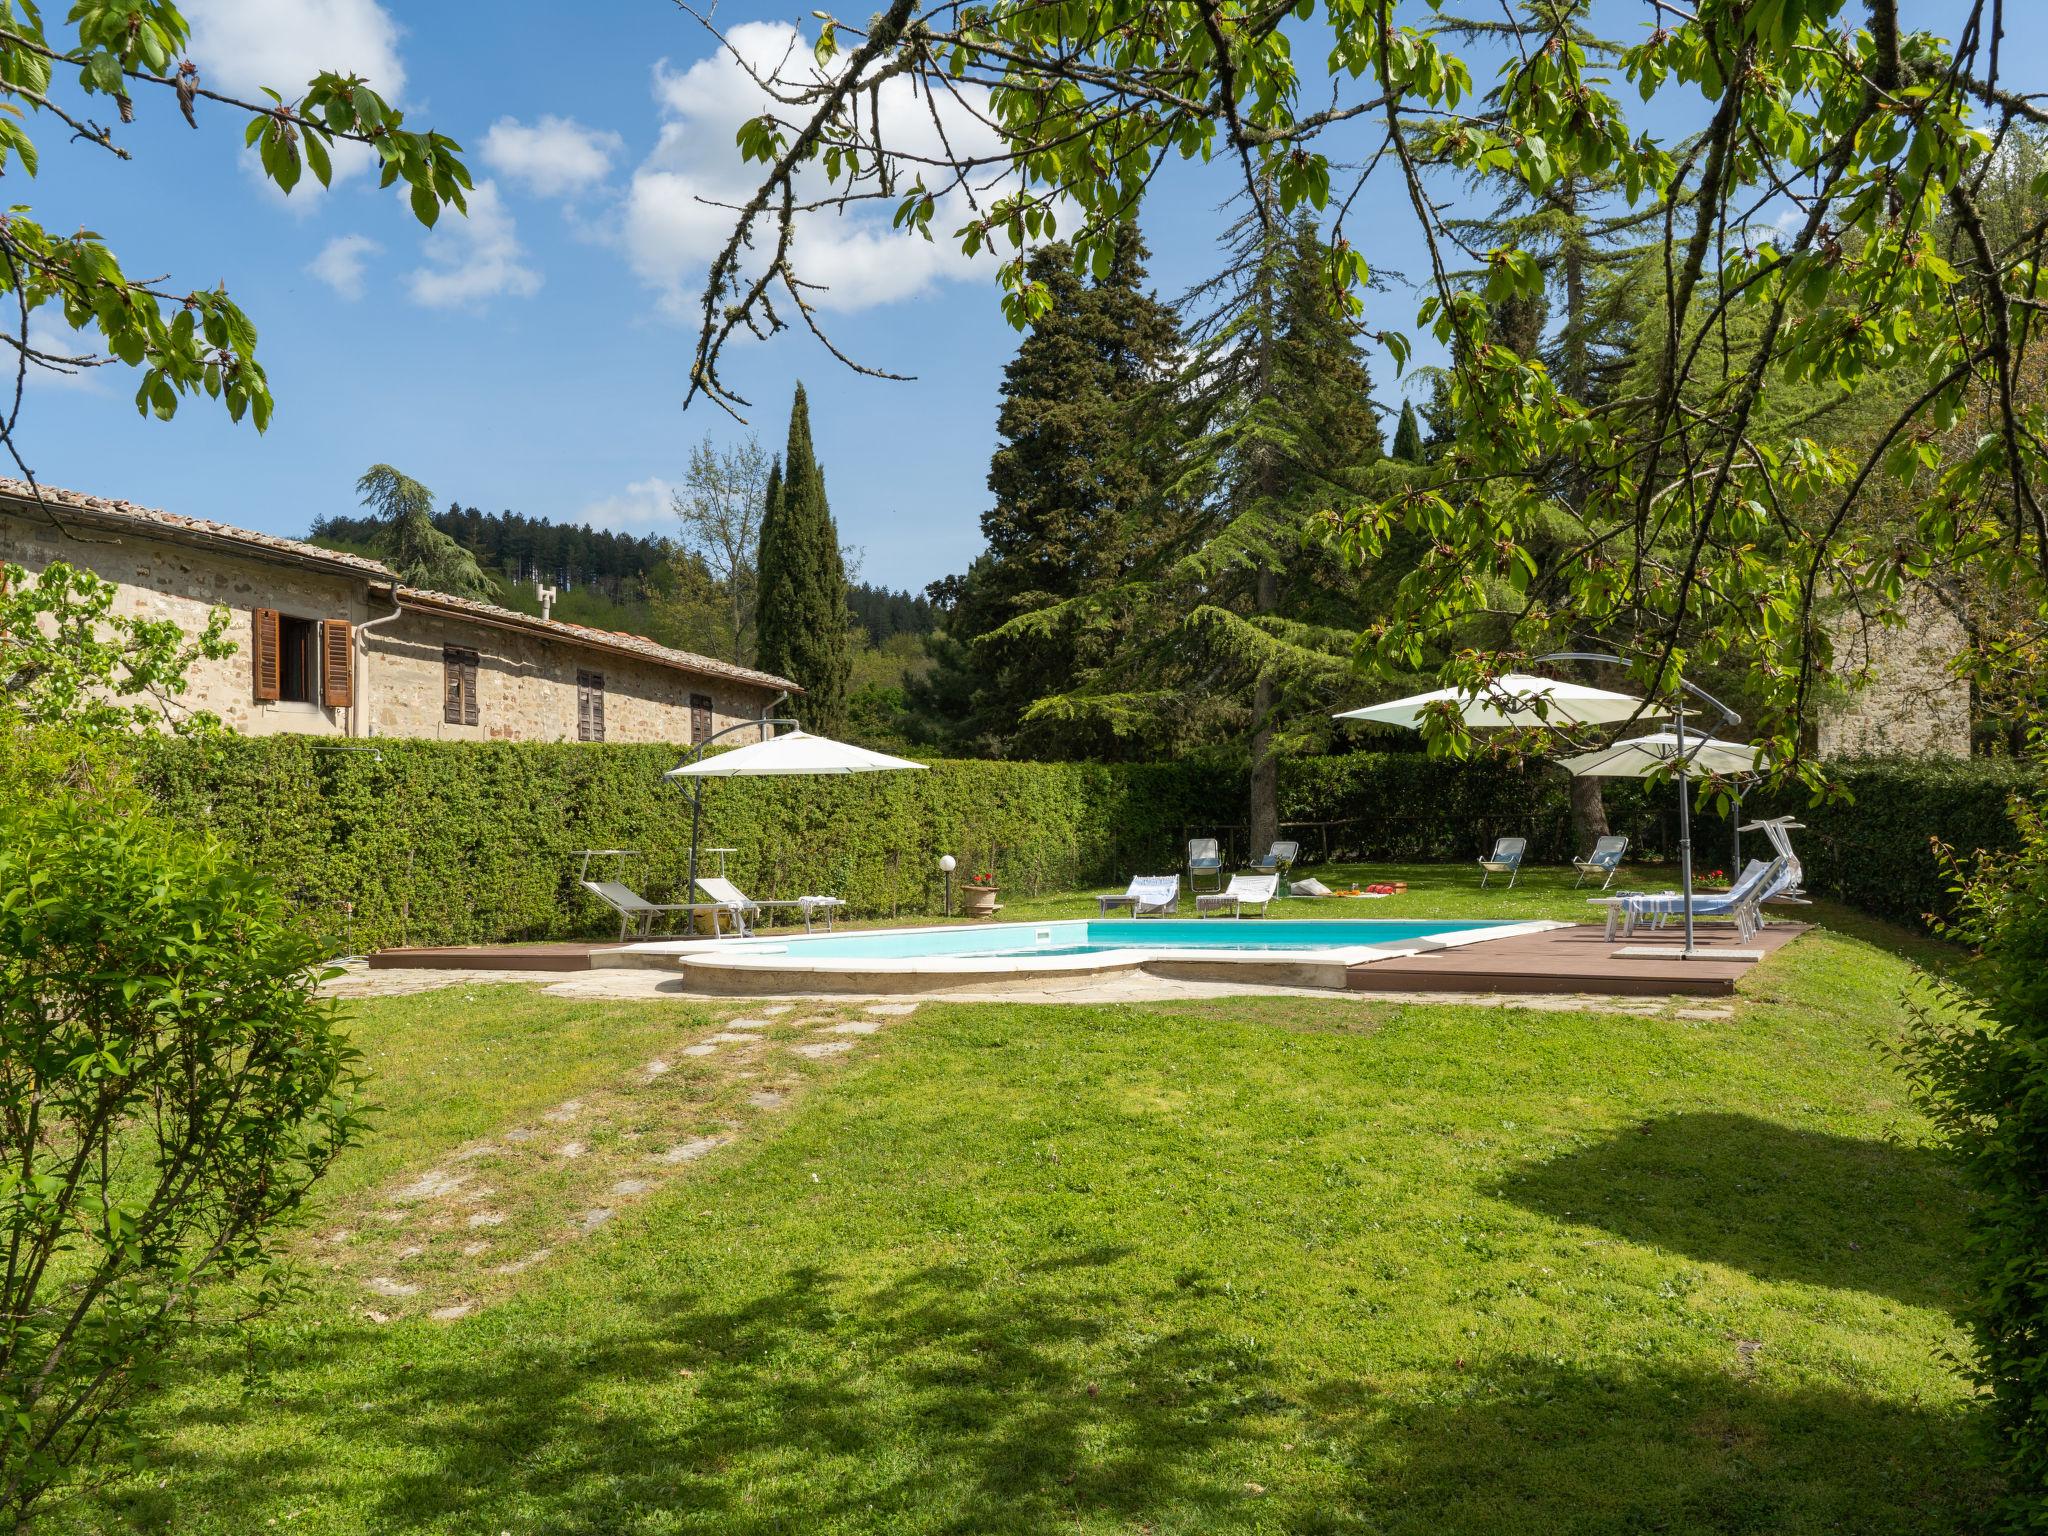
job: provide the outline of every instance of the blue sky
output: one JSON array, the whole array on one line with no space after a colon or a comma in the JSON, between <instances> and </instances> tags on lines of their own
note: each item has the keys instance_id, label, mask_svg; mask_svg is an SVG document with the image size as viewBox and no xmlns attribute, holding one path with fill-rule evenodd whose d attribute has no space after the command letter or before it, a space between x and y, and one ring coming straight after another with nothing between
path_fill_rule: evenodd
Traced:
<instances>
[{"instance_id":1,"label":"blue sky","mask_svg":"<svg viewBox=\"0 0 2048 1536\"><path fill-rule=\"evenodd\" d=\"M369 173L343 177L330 193L283 197L251 175L239 152L241 119L201 103L201 133L187 129L168 99L141 97L125 164L38 121L42 175L10 191L54 229L88 225L110 239L130 270L194 287L224 281L255 319L279 410L262 437L202 399L167 424L137 417L123 369L33 385L21 436L29 462L46 482L280 533L301 534L314 516L355 510L354 478L372 462L394 462L450 501L648 533L673 531L664 503L696 440L742 432L707 403L682 412L698 278L720 223L693 195L735 185L739 86L695 21L661 0L609 0L572 17L560 7L503 0L487 9L443 0L187 0L204 82L250 96L259 82L286 89L321 67L355 68L401 101L413 126L435 126L463 143L483 189L470 218L425 234ZM900 385L853 377L801 332L734 349L725 366L765 444L779 448L793 383L805 382L834 511L867 579L911 588L965 566L977 550L1001 370L1017 341L999 313L991 270L860 224L811 228L813 265L834 279L826 322L849 354L918 379ZM1165 176L1145 219L1158 289L1171 298L1209 269L1231 179L1223 165ZM1421 270L1405 206L1377 219L1369 201L1354 216L1354 235L1383 269ZM718 19L768 47L770 25L813 25L806 8L726 1ZM2008 59L2028 60L2048 37L2037 7L2009 7ZM1601 18L1609 36L1637 37L1651 12L1640 0L1613 0ZM1376 325L1410 326L1413 296L1401 289L1377 298ZM1955 4L1909 4L1913 22L1938 25ZM1687 106L1657 104L1657 127L1680 127Z\"/></svg>"}]
</instances>

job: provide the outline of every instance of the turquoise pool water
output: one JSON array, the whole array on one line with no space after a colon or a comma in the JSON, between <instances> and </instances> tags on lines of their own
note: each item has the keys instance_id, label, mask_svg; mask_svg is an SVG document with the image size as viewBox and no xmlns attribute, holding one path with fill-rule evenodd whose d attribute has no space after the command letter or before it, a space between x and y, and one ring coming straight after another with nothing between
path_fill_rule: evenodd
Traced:
<instances>
[{"instance_id":1,"label":"turquoise pool water","mask_svg":"<svg viewBox=\"0 0 2048 1536\"><path fill-rule=\"evenodd\" d=\"M966 957L1072 956L1121 949L1212 951L1261 951L1330 949L1407 944L1419 938L1516 926L1487 920L1125 919L1077 919L1035 923L1004 923L976 929L935 929L825 935L770 942L793 957L891 959Z\"/></svg>"}]
</instances>

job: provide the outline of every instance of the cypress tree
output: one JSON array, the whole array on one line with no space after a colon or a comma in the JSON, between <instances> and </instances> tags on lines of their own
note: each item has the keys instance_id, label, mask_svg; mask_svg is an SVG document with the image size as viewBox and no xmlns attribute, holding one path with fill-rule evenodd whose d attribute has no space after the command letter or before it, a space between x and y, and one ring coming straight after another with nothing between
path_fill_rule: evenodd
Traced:
<instances>
[{"instance_id":1,"label":"cypress tree","mask_svg":"<svg viewBox=\"0 0 2048 1536\"><path fill-rule=\"evenodd\" d=\"M836 734L844 728L846 694L852 666L850 622L845 576L837 531L827 501L822 471L813 450L806 394L800 383L795 391L786 450L776 471L772 471L760 540L757 626L759 667L793 680L806 689L798 714L818 734Z\"/></svg>"},{"instance_id":2,"label":"cypress tree","mask_svg":"<svg viewBox=\"0 0 2048 1536\"><path fill-rule=\"evenodd\" d=\"M1404 402L1390 457L1411 464L1423 463L1422 437L1416 413L1412 402Z\"/></svg>"}]
</instances>

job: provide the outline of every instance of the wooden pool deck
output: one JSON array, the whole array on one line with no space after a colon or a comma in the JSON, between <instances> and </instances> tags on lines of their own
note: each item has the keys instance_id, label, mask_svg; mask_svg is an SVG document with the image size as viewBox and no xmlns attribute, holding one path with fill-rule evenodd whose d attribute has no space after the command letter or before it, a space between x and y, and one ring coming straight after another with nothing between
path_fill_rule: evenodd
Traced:
<instances>
[{"instance_id":1,"label":"wooden pool deck","mask_svg":"<svg viewBox=\"0 0 2048 1536\"><path fill-rule=\"evenodd\" d=\"M1584 924L1352 966L1347 987L1353 991L1495 993L1624 996L1724 996L1734 993L1737 981L1756 963L1755 956L1771 954L1809 930L1809 925L1776 921L1745 942L1720 925L1704 925L1697 934L1696 947L1714 958L1684 958L1682 931L1675 926L1637 934L1629 939L1607 939L1602 925Z\"/></svg>"},{"instance_id":2,"label":"wooden pool deck","mask_svg":"<svg viewBox=\"0 0 2048 1536\"><path fill-rule=\"evenodd\" d=\"M1703 927L1698 944L1710 958L1684 959L1676 927L1609 941L1599 925L1575 925L1350 966L1346 986L1353 992L1577 995L1618 997L1727 996L1756 962L1809 930L1808 925L1779 921L1744 943L1719 926ZM392 949L365 957L371 970L438 970L577 973L605 967L608 955L622 947L612 943L553 943ZM791 975L791 990L802 991L802 977Z\"/></svg>"}]
</instances>

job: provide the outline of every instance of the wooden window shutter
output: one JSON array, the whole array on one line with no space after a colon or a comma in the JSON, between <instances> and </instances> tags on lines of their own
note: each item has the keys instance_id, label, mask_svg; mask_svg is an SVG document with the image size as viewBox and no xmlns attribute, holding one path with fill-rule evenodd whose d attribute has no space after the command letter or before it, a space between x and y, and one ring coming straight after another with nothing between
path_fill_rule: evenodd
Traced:
<instances>
[{"instance_id":1,"label":"wooden window shutter","mask_svg":"<svg viewBox=\"0 0 2048 1536\"><path fill-rule=\"evenodd\" d=\"M281 697L280 615L277 610L256 607L253 611L253 639L252 652L254 696L259 701L275 701Z\"/></svg>"},{"instance_id":2,"label":"wooden window shutter","mask_svg":"<svg viewBox=\"0 0 2048 1536\"><path fill-rule=\"evenodd\" d=\"M320 627L322 682L322 703L331 709L352 706L353 652L353 627L347 620L323 620Z\"/></svg>"},{"instance_id":3,"label":"wooden window shutter","mask_svg":"<svg viewBox=\"0 0 2048 1536\"><path fill-rule=\"evenodd\" d=\"M474 725L478 724L477 678L479 657L474 650L450 646L444 648L444 723Z\"/></svg>"},{"instance_id":4,"label":"wooden window shutter","mask_svg":"<svg viewBox=\"0 0 2048 1536\"><path fill-rule=\"evenodd\" d=\"M605 738L604 703L604 674L580 669L577 674L577 740L603 742Z\"/></svg>"},{"instance_id":5,"label":"wooden window shutter","mask_svg":"<svg viewBox=\"0 0 2048 1536\"><path fill-rule=\"evenodd\" d=\"M691 744L703 743L712 736L714 728L714 705L710 696L703 694L692 694L690 698Z\"/></svg>"},{"instance_id":6,"label":"wooden window shutter","mask_svg":"<svg viewBox=\"0 0 2048 1536\"><path fill-rule=\"evenodd\" d=\"M467 652L463 666L464 698L464 724L473 726L479 723L478 678L479 659L476 651Z\"/></svg>"}]
</instances>

